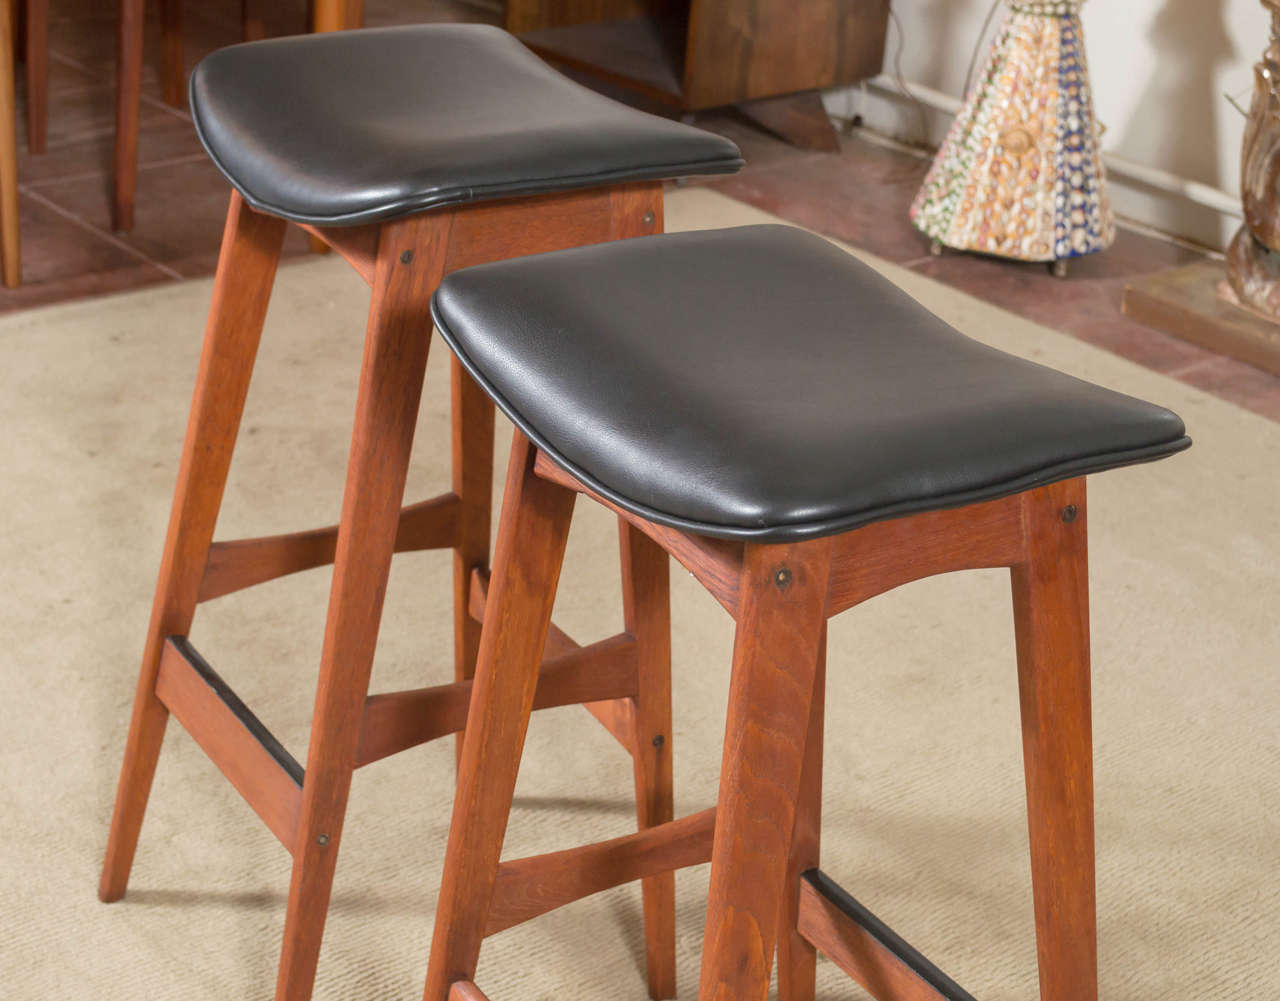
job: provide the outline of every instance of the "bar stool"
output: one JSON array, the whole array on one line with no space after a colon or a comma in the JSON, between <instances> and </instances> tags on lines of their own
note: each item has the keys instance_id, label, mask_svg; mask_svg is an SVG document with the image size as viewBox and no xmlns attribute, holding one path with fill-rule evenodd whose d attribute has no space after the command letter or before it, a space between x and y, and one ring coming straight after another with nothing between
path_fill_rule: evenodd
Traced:
<instances>
[{"instance_id":1,"label":"bar stool","mask_svg":"<svg viewBox=\"0 0 1280 1001\"><path fill-rule=\"evenodd\" d=\"M432 945L425 1001L476 1001L476 962L484 936L604 887L711 859L699 1000L764 1001L776 942L781 1001L812 1001L817 948L883 1001L965 1000L969 996L818 870L826 620L870 597L922 576L979 567L1011 567L1042 1000L1091 1001L1097 996L1084 474L1167 456L1190 445L1176 414L974 343L929 313L880 275L818 238L787 227L766 226L648 238L469 269L446 278L432 302L437 328L461 362L517 425ZM604 504L682 563L738 622L717 807L617 840L511 863L499 858L569 520L577 493Z\"/></svg>"},{"instance_id":2,"label":"bar stool","mask_svg":"<svg viewBox=\"0 0 1280 1001\"><path fill-rule=\"evenodd\" d=\"M565 80L503 31L483 26L446 25L318 35L238 45L210 55L193 74L190 103L200 138L234 187L100 886L104 902L124 895L168 715L175 714L294 857L276 998L305 999L311 991L352 773L357 767L463 728L488 579L494 407L455 364L453 374L452 492L401 509L431 329L427 301L444 274L467 264L662 231L662 177L737 170L742 162L734 144L704 132L628 109ZM215 543L211 542L287 221L321 238L351 263L373 288L340 525L283 536ZM666 561L643 538L627 532L622 544L626 621L622 634L582 648L558 630L548 644L538 699L542 707L586 702L634 756L640 826L668 820L671 812ZM334 564L316 704L305 772L185 639L198 603L291 573ZM392 552L433 548L454 549L455 684L366 697ZM675 971L671 880L654 878L644 889L652 997L670 998Z\"/></svg>"}]
</instances>

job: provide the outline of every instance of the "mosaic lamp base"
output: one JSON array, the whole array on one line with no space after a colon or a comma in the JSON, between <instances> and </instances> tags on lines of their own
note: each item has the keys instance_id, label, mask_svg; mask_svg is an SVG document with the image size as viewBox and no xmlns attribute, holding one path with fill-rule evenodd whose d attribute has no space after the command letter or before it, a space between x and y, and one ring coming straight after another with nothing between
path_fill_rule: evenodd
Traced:
<instances>
[{"instance_id":1,"label":"mosaic lamp base","mask_svg":"<svg viewBox=\"0 0 1280 1001\"><path fill-rule=\"evenodd\" d=\"M939 246L1026 261L1060 262L1101 251L1115 240L1114 217L1107 194L1078 13L1084 0L1007 0L1010 8L979 79L970 92L909 212L916 227Z\"/></svg>"}]
</instances>

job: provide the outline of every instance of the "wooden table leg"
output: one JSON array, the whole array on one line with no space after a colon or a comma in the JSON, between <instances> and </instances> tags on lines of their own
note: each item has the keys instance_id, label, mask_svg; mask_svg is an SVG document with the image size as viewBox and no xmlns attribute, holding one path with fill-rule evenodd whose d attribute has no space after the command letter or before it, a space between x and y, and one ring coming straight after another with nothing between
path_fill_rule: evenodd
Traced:
<instances>
[{"instance_id":1,"label":"wooden table leg","mask_svg":"<svg viewBox=\"0 0 1280 1001\"><path fill-rule=\"evenodd\" d=\"M46 148L48 101L48 10L49 0L27 0L26 8L25 47L27 90L26 100L28 148L32 154L42 154Z\"/></svg>"},{"instance_id":2,"label":"wooden table leg","mask_svg":"<svg viewBox=\"0 0 1280 1001\"><path fill-rule=\"evenodd\" d=\"M3 279L6 286L17 287L21 281L18 186L17 179L16 115L14 85L13 44L13 0L4 0L4 6L0 10L0 248L3 252Z\"/></svg>"},{"instance_id":3,"label":"wooden table leg","mask_svg":"<svg viewBox=\"0 0 1280 1001\"><path fill-rule=\"evenodd\" d=\"M166 103L175 108L184 108L186 103L182 0L162 0L161 8L162 62L161 70L163 98Z\"/></svg>"},{"instance_id":4,"label":"wooden table leg","mask_svg":"<svg viewBox=\"0 0 1280 1001\"><path fill-rule=\"evenodd\" d=\"M138 149L144 19L144 0L121 0L118 49L115 160L115 193L113 211L113 225L116 230L127 231L133 228Z\"/></svg>"}]
</instances>

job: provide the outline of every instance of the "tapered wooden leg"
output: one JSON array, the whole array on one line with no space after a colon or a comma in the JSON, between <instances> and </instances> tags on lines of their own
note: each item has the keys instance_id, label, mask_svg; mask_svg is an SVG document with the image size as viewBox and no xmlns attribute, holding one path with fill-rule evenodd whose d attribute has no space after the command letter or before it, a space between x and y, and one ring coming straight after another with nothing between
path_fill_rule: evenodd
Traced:
<instances>
[{"instance_id":1,"label":"tapered wooden leg","mask_svg":"<svg viewBox=\"0 0 1280 1001\"><path fill-rule=\"evenodd\" d=\"M185 108L185 73L183 45L183 21L182 0L161 0L162 65L161 70L163 99L170 107Z\"/></svg>"},{"instance_id":2,"label":"tapered wooden leg","mask_svg":"<svg viewBox=\"0 0 1280 1001\"><path fill-rule=\"evenodd\" d=\"M45 153L46 143L48 103L48 10L49 0L26 0L25 46L27 95L28 148L32 154Z\"/></svg>"},{"instance_id":3,"label":"tapered wooden leg","mask_svg":"<svg viewBox=\"0 0 1280 1001\"><path fill-rule=\"evenodd\" d=\"M477 569L488 569L493 481L495 412L493 403L455 358L451 358L452 438L452 490L459 498L458 532L453 561L454 605L455 680L461 681L473 678L482 627L470 614L470 595L472 572ZM459 760L464 736L458 734L456 747Z\"/></svg>"},{"instance_id":4,"label":"tapered wooden leg","mask_svg":"<svg viewBox=\"0 0 1280 1001\"><path fill-rule=\"evenodd\" d=\"M311 994L341 834L402 501L432 326L425 306L442 276L452 216L429 212L384 227L379 240L374 289L363 361L304 783L276 995L277 1001L305 1001Z\"/></svg>"},{"instance_id":5,"label":"tapered wooden leg","mask_svg":"<svg viewBox=\"0 0 1280 1001\"><path fill-rule=\"evenodd\" d=\"M702 1001L764 1001L767 995L800 784L826 608L831 559L830 539L791 544L746 545L720 786L698 997Z\"/></svg>"},{"instance_id":6,"label":"tapered wooden leg","mask_svg":"<svg viewBox=\"0 0 1280 1001\"><path fill-rule=\"evenodd\" d=\"M265 23L262 6L262 0L242 0L241 16L242 20L242 37L244 41L253 41L260 40L266 37Z\"/></svg>"},{"instance_id":7,"label":"tapered wooden leg","mask_svg":"<svg viewBox=\"0 0 1280 1001\"><path fill-rule=\"evenodd\" d=\"M116 230L127 231L133 228L137 166L144 20L144 0L120 0L120 15L117 74L115 157L115 190L113 210L113 225Z\"/></svg>"},{"instance_id":8,"label":"tapered wooden leg","mask_svg":"<svg viewBox=\"0 0 1280 1001\"><path fill-rule=\"evenodd\" d=\"M3 253L3 280L6 287L17 287L21 281L20 231L17 167L16 117L13 72L12 0L8 0L0 9L0 107L0 249Z\"/></svg>"},{"instance_id":9,"label":"tapered wooden leg","mask_svg":"<svg viewBox=\"0 0 1280 1001\"><path fill-rule=\"evenodd\" d=\"M824 623L819 645L817 666L794 827L784 886L778 941L778 1001L815 1001L817 950L798 932L800 888L800 877L805 872L819 867L821 826L827 631Z\"/></svg>"},{"instance_id":10,"label":"tapered wooden leg","mask_svg":"<svg viewBox=\"0 0 1280 1001\"><path fill-rule=\"evenodd\" d=\"M115 901L124 895L168 715L153 691L166 636L186 634L190 627L231 459L285 230L285 221L249 210L237 193L232 194L209 316L137 690L99 892L102 901Z\"/></svg>"},{"instance_id":11,"label":"tapered wooden leg","mask_svg":"<svg viewBox=\"0 0 1280 1001\"><path fill-rule=\"evenodd\" d=\"M473 981L484 932L538 676L538 665L546 638L575 496L572 491L533 476L534 448L520 432L515 433L488 600L437 909L424 997L430 1001L445 1001L455 980Z\"/></svg>"},{"instance_id":12,"label":"tapered wooden leg","mask_svg":"<svg viewBox=\"0 0 1280 1001\"><path fill-rule=\"evenodd\" d=\"M627 520L620 517L619 526L625 623L627 631L636 637L638 670L633 732L635 736L633 755L638 827L643 830L674 819L669 574L669 558L665 550ZM674 871L642 880L642 891L649 995L655 1001L675 997L675 888Z\"/></svg>"},{"instance_id":13,"label":"tapered wooden leg","mask_svg":"<svg viewBox=\"0 0 1280 1001\"><path fill-rule=\"evenodd\" d=\"M1097 960L1087 555L1084 479L1080 478L1027 493L1022 497L1028 538L1028 560L1013 569L1012 578L1040 981L1042 1001L1097 1001Z\"/></svg>"}]
</instances>

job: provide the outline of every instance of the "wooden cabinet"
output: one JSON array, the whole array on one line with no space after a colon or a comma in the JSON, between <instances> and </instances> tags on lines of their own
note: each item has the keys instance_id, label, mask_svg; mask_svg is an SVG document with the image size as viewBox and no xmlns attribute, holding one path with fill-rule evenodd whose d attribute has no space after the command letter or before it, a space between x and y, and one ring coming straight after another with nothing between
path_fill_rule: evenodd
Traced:
<instances>
[{"instance_id":1,"label":"wooden cabinet","mask_svg":"<svg viewBox=\"0 0 1280 1001\"><path fill-rule=\"evenodd\" d=\"M881 72L890 0L507 0L506 26L548 61L619 84L658 103L687 112L733 104L746 105L785 95L804 94L810 108L817 103L816 90L857 81ZM782 106L770 101L756 107L766 118L783 119Z\"/></svg>"}]
</instances>

